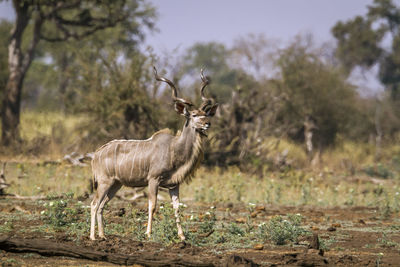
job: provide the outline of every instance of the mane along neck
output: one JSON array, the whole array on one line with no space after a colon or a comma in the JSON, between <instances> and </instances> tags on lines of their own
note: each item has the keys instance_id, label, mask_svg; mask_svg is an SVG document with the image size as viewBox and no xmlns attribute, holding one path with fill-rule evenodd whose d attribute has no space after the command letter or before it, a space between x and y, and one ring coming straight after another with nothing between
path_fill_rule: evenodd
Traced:
<instances>
[{"instance_id":1,"label":"mane along neck","mask_svg":"<svg viewBox=\"0 0 400 267\"><path fill-rule=\"evenodd\" d=\"M178 136L177 145L178 149L174 153L183 153L180 155L176 155L176 158L182 158L183 160L176 165L177 169L173 174L171 178L171 184L179 184L185 182L189 182L192 178L203 157L203 145L205 137L194 129L190 127L184 127L184 128L180 136Z\"/></svg>"}]
</instances>

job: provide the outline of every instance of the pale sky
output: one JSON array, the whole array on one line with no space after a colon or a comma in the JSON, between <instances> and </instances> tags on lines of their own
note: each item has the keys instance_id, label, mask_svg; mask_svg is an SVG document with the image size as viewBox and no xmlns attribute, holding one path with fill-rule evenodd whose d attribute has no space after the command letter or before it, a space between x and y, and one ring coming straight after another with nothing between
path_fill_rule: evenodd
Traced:
<instances>
[{"instance_id":1,"label":"pale sky","mask_svg":"<svg viewBox=\"0 0 400 267\"><path fill-rule=\"evenodd\" d=\"M206 42L215 41L223 43L229 47L236 38L245 36L250 33L257 34L263 34L266 38L275 39L287 42L293 39L298 33L312 33L316 41L321 43L330 41L335 42L329 30L340 20L345 21L357 15L366 15L368 5L372 4L373 0L200 0L146 0L155 6L159 15L156 25L159 31L147 35L146 43L154 48L156 53L165 53L179 47L181 51L197 42ZM2 1L0 5L0 18L13 19L14 14L10 1ZM400 0L394 0L395 4L400 5ZM377 86L374 82L373 87Z\"/></svg>"},{"instance_id":2,"label":"pale sky","mask_svg":"<svg viewBox=\"0 0 400 267\"><path fill-rule=\"evenodd\" d=\"M157 26L161 31L147 37L148 41L156 50L171 49L181 46L185 48L196 42L218 41L228 45L235 39L250 33L259 34L264 34L266 38L279 39L286 42L299 33L312 33L318 41L324 42L333 39L330 30L337 21L350 19L357 15L366 15L366 6L372 3L372 0L204 0L200 1L190 0L149 0L157 8L159 15Z\"/></svg>"},{"instance_id":3,"label":"pale sky","mask_svg":"<svg viewBox=\"0 0 400 267\"><path fill-rule=\"evenodd\" d=\"M158 51L167 49L171 50L179 46L186 48L197 42L217 41L229 45L235 39L250 33L259 34L264 34L266 38L278 39L286 42L299 33L312 33L318 41L324 42L332 39L330 30L335 23L340 20L347 20L357 15L366 15L366 6L371 4L374 0L200 0L146 0L157 8L159 16L156 26L160 31L147 36L146 43L152 46ZM0 5L0 18L6 18L12 20L14 16L11 1L2 1ZM400 0L394 0L400 4Z\"/></svg>"}]
</instances>

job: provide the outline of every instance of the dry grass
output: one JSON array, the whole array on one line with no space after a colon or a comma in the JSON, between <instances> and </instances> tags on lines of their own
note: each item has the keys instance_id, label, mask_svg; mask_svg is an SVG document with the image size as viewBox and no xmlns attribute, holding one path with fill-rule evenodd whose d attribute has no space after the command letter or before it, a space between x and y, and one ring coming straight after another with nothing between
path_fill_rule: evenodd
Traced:
<instances>
[{"instance_id":1,"label":"dry grass","mask_svg":"<svg viewBox=\"0 0 400 267\"><path fill-rule=\"evenodd\" d=\"M269 177L261 178L242 173L237 168L233 168L226 170L216 169L212 170L200 169L190 185L184 185L182 189L182 194L184 198L190 198L193 200L209 202L230 202L263 203L283 205L295 205L338 206L379 206L388 204L398 209L398 204L400 188L400 183L398 173L396 178L390 179L381 179L370 177L362 173L350 176L337 174L330 172L316 172L297 170L291 170L284 173L278 172L270 173Z\"/></svg>"},{"instance_id":2,"label":"dry grass","mask_svg":"<svg viewBox=\"0 0 400 267\"><path fill-rule=\"evenodd\" d=\"M7 192L25 196L38 195L60 195L64 193L73 192L75 196L81 195L88 190L91 177L91 169L88 167L80 167L65 165L42 164L38 162L31 162L11 162L7 164L6 172L5 173L7 181L11 185L7 190Z\"/></svg>"},{"instance_id":3,"label":"dry grass","mask_svg":"<svg viewBox=\"0 0 400 267\"><path fill-rule=\"evenodd\" d=\"M69 135L75 135L76 138L78 133L74 133L76 126L89 118L82 116L70 115L66 115L62 113L52 112L43 112L25 111L21 113L21 136L25 141L31 141L38 137L43 136L52 136L56 134L56 131L60 131L56 128L62 128L65 132L63 133L65 138Z\"/></svg>"},{"instance_id":4,"label":"dry grass","mask_svg":"<svg viewBox=\"0 0 400 267\"><path fill-rule=\"evenodd\" d=\"M239 171L237 167L230 167L226 169L216 168L210 169L202 168L198 171L195 179L188 185L182 185L182 198L208 202L241 202L264 203L284 205L299 205L306 204L328 206L356 205L361 206L388 206L397 209L400 189L400 144L385 147L377 159L374 146L367 144L358 144L350 142L343 142L334 149L325 151L319 168L313 169L309 168L306 155L302 146L285 140L278 140L271 137L266 139L261 148L267 152L270 158L286 150L288 160L292 163L292 167L285 168L278 171L265 170L262 177ZM59 165L45 164L46 160L50 159L54 160L62 158L66 150L65 146L74 142L82 133L75 132L76 126L88 118L83 117L67 116L54 113L44 113L24 112L22 116L21 131L23 137L31 143L38 143L41 137L48 138L47 154L36 156L24 153L11 157L3 152L1 160L9 162L6 173L7 180L11 185L7 192L23 195L58 195L63 193L72 192L77 196L87 191L91 177L90 166L84 167L75 167L63 164Z\"/></svg>"},{"instance_id":5,"label":"dry grass","mask_svg":"<svg viewBox=\"0 0 400 267\"><path fill-rule=\"evenodd\" d=\"M182 185L181 194L183 201L195 201L211 203L222 202L229 202L260 203L295 206L300 205L331 206L372 206L385 208L389 207L390 211L399 211L400 195L400 181L398 175L390 179L381 179L370 177L363 173L349 176L336 174L329 172L304 172L300 170L291 170L284 173L280 172L270 173L269 177L262 178L243 173L236 168L224 169L209 169L201 168L191 183ZM48 165L29 162L21 163L8 163L6 174L7 182L12 185L6 192L22 195L59 195L72 192L75 196L79 196L89 191L89 185L91 177L90 167L79 167L67 165Z\"/></svg>"}]
</instances>

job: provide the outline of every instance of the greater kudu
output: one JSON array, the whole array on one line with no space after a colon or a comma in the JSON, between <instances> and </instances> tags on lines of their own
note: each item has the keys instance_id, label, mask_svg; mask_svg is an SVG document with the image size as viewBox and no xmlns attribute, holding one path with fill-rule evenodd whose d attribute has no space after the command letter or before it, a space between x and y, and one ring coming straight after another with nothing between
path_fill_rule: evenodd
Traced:
<instances>
[{"instance_id":1,"label":"greater kudu","mask_svg":"<svg viewBox=\"0 0 400 267\"><path fill-rule=\"evenodd\" d=\"M169 130L162 130L153 134L148 140L114 140L102 146L95 152L92 162L94 184L97 191L91 203L91 223L90 238L95 241L95 225L97 216L98 229L100 238L105 238L104 234L102 213L105 205L123 185L131 187L141 187L148 186L149 194L147 236L150 237L152 228L152 219L156 206L158 186L168 188L174 210L179 237L183 241L185 237L180 222L178 211L179 205L179 184L190 180L203 157L203 144L207 136L206 132L210 125L210 118L215 115L218 104L204 96L204 89L209 83L201 71L202 86L200 90L202 99L202 103L198 109L189 110L192 105L189 101L177 97L177 90L173 82L158 75L155 67L154 72L156 80L165 82L171 87L175 110L180 115L184 116L186 120L181 133L175 136L171 134Z\"/></svg>"}]
</instances>

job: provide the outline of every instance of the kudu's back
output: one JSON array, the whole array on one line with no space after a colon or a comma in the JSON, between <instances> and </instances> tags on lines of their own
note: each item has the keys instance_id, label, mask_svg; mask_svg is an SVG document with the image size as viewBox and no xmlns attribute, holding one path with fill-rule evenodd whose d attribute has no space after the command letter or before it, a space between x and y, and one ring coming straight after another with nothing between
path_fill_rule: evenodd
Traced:
<instances>
[{"instance_id":1,"label":"kudu's back","mask_svg":"<svg viewBox=\"0 0 400 267\"><path fill-rule=\"evenodd\" d=\"M95 181L113 178L119 181L124 185L134 187L146 186L148 182L147 179L149 172L157 172L157 169L168 164L168 159L164 156L168 155L169 145L170 141L173 137L168 130L163 130L154 134L151 138L144 140L113 140L99 148L95 153L92 162L92 168Z\"/></svg>"}]
</instances>

